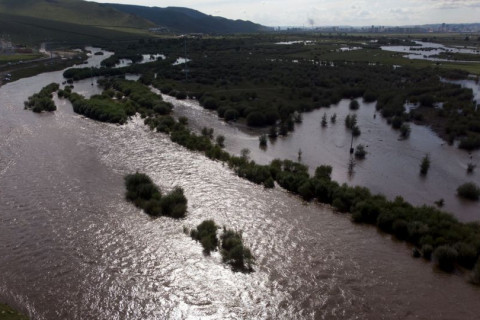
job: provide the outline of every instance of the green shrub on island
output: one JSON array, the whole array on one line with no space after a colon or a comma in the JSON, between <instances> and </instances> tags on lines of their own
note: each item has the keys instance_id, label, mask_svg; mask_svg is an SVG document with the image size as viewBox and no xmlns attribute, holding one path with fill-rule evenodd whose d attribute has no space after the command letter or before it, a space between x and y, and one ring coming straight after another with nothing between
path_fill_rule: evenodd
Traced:
<instances>
[{"instance_id":1,"label":"green shrub on island","mask_svg":"<svg viewBox=\"0 0 480 320\"><path fill-rule=\"evenodd\" d=\"M51 112L57 110L56 106L52 99L52 94L59 89L59 84L55 83L52 83L42 88L40 92L29 97L28 100L24 104L26 109L31 110L36 113L39 113L43 111Z\"/></svg>"},{"instance_id":2,"label":"green shrub on island","mask_svg":"<svg viewBox=\"0 0 480 320\"><path fill-rule=\"evenodd\" d=\"M59 90L59 96L69 99L72 103L74 112L81 114L87 117L98 121L123 124L127 122L128 118L134 115L138 112L144 117L155 117L161 115L168 115L174 107L171 104L163 101L161 96L155 94L146 86L138 82L131 81L120 79L103 79L98 82L104 89L103 95L95 95L87 99L76 93L72 93L69 87L64 90ZM160 127L159 131L163 131Z\"/></svg>"},{"instance_id":3,"label":"green shrub on island","mask_svg":"<svg viewBox=\"0 0 480 320\"><path fill-rule=\"evenodd\" d=\"M480 197L480 188L474 183L467 183L463 184L457 188L457 195L465 199L474 201L478 201Z\"/></svg>"},{"instance_id":4,"label":"green shrub on island","mask_svg":"<svg viewBox=\"0 0 480 320\"><path fill-rule=\"evenodd\" d=\"M219 242L217 235L217 231L220 227L217 226L213 220L206 220L199 224L196 229L191 230L190 234L193 239L199 241L204 249L204 252L208 255L213 251L217 249Z\"/></svg>"},{"instance_id":5,"label":"green shrub on island","mask_svg":"<svg viewBox=\"0 0 480 320\"><path fill-rule=\"evenodd\" d=\"M0 303L0 319L5 320L28 320L29 318L23 314L16 310L5 304Z\"/></svg>"},{"instance_id":6,"label":"green shrub on island","mask_svg":"<svg viewBox=\"0 0 480 320\"><path fill-rule=\"evenodd\" d=\"M185 216L187 208L187 200L183 194L183 189L177 187L170 193L162 196L160 189L156 186L148 176L137 172L137 173L125 176L125 183L127 190L126 195L126 199L131 202L137 207L143 209L148 214L152 216L166 216L174 218L182 218Z\"/></svg>"},{"instance_id":7,"label":"green shrub on island","mask_svg":"<svg viewBox=\"0 0 480 320\"><path fill-rule=\"evenodd\" d=\"M255 263L255 259L252 254L250 250L244 246L241 232L236 232L230 229L224 227L223 232L221 236L221 253L223 262L228 264L232 266L235 270L248 271L252 271Z\"/></svg>"}]
</instances>

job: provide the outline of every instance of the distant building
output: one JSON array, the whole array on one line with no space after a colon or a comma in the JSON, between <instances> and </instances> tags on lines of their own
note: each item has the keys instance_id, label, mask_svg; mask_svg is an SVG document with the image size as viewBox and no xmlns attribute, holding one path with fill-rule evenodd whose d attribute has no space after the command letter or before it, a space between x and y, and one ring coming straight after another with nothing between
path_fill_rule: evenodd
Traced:
<instances>
[{"instance_id":1,"label":"distant building","mask_svg":"<svg viewBox=\"0 0 480 320\"><path fill-rule=\"evenodd\" d=\"M148 30L153 33L167 33L171 31L168 28L164 27L156 27L154 28L149 28Z\"/></svg>"}]
</instances>

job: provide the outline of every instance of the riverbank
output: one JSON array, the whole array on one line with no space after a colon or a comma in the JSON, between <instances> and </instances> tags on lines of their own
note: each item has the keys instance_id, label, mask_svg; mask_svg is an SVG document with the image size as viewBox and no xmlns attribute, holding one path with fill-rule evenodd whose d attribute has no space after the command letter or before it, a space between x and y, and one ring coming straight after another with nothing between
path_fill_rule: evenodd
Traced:
<instances>
[{"instance_id":1,"label":"riverbank","mask_svg":"<svg viewBox=\"0 0 480 320\"><path fill-rule=\"evenodd\" d=\"M31 77L42 73L56 71L65 69L75 65L82 64L86 60L87 56L83 53L79 53L69 58L61 58L61 57L37 59L32 61L26 61L10 65L6 65L0 66L0 86L10 82L13 82L23 78Z\"/></svg>"},{"instance_id":2,"label":"riverbank","mask_svg":"<svg viewBox=\"0 0 480 320\"><path fill-rule=\"evenodd\" d=\"M5 304L1 304L0 302L0 319L5 320L28 320L29 318L21 313L13 309L7 305Z\"/></svg>"}]
</instances>

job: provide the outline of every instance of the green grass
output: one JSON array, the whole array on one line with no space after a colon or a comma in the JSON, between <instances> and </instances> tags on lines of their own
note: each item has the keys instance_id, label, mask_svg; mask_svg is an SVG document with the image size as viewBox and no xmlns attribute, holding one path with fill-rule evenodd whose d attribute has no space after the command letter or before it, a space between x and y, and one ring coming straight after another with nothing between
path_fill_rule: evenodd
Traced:
<instances>
[{"instance_id":1,"label":"green grass","mask_svg":"<svg viewBox=\"0 0 480 320\"><path fill-rule=\"evenodd\" d=\"M153 27L154 24L142 18L124 13L106 6L93 2L74 0L58 0L54 1L48 0L4 0L0 2L0 12L19 16L32 17L50 20L59 21L84 25L99 26L118 26L127 27L146 28Z\"/></svg>"},{"instance_id":2,"label":"green grass","mask_svg":"<svg viewBox=\"0 0 480 320\"><path fill-rule=\"evenodd\" d=\"M41 54L15 54L11 55L0 55L0 64L6 64L10 62L12 63L21 61L25 61L37 59L41 58L44 56Z\"/></svg>"},{"instance_id":3,"label":"green grass","mask_svg":"<svg viewBox=\"0 0 480 320\"><path fill-rule=\"evenodd\" d=\"M73 65L83 62L87 58L81 54L79 58L64 60L57 59L45 61L37 62L33 62L24 64L20 64L12 66L4 65L0 70L0 72L6 72L11 73L11 81L15 81L24 78L30 77L41 73L61 70Z\"/></svg>"},{"instance_id":4,"label":"green grass","mask_svg":"<svg viewBox=\"0 0 480 320\"><path fill-rule=\"evenodd\" d=\"M7 305L3 304L0 304L0 319L3 320L28 320L28 317L13 309Z\"/></svg>"},{"instance_id":5,"label":"green grass","mask_svg":"<svg viewBox=\"0 0 480 320\"><path fill-rule=\"evenodd\" d=\"M54 47L60 47L73 46L82 47L86 44L96 45L100 45L114 41L121 41L138 39L138 34L115 30L111 30L100 27L90 26L58 21L22 16L0 13L0 30L5 34L9 34L13 42L18 43L24 43L30 45L38 45L47 40L49 44L49 48ZM123 29L132 31L136 29Z\"/></svg>"}]
</instances>

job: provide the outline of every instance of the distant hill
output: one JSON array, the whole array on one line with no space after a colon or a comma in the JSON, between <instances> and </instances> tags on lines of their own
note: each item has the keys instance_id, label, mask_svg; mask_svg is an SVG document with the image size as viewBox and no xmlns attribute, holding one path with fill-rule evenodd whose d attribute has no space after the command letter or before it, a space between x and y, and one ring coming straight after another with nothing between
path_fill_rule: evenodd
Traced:
<instances>
[{"instance_id":1,"label":"distant hill","mask_svg":"<svg viewBox=\"0 0 480 320\"><path fill-rule=\"evenodd\" d=\"M60 21L75 24L96 26L109 27L140 28L145 29L154 26L154 23L140 17L124 12L120 12L112 7L97 3L80 0L0 0L0 13L14 15L39 18L45 20Z\"/></svg>"},{"instance_id":2,"label":"distant hill","mask_svg":"<svg viewBox=\"0 0 480 320\"><path fill-rule=\"evenodd\" d=\"M208 15L192 9L177 7L168 7L164 8L139 6L133 5L111 4L103 4L119 11L135 15L151 21L160 26L165 27L172 31L186 33L214 33L218 34L233 33L251 33L269 30L269 28L263 26L249 21L239 20L234 20Z\"/></svg>"},{"instance_id":3,"label":"distant hill","mask_svg":"<svg viewBox=\"0 0 480 320\"><path fill-rule=\"evenodd\" d=\"M79 46L86 43L91 44L99 44L111 41L133 40L138 38L138 34L134 33L124 32L117 30L110 30L105 28L64 22L17 15L12 15L0 13L0 30L2 34L7 36L16 43L22 43L32 45L36 45L42 42L47 42L56 46L80 44Z\"/></svg>"}]
</instances>

